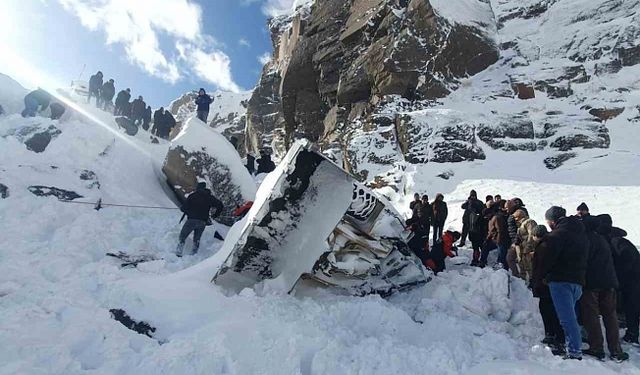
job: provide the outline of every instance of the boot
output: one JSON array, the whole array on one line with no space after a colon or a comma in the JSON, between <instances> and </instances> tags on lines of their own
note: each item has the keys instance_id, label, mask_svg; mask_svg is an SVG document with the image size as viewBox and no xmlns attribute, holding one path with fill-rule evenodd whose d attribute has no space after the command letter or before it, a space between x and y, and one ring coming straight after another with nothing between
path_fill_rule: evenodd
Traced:
<instances>
[{"instance_id":1,"label":"boot","mask_svg":"<svg viewBox=\"0 0 640 375\"><path fill-rule=\"evenodd\" d=\"M628 353L624 352L620 352L618 353L612 354L610 355L610 359L618 363L629 360L629 356Z\"/></svg>"},{"instance_id":2,"label":"boot","mask_svg":"<svg viewBox=\"0 0 640 375\"><path fill-rule=\"evenodd\" d=\"M583 354L589 356L593 357L603 362L606 357L604 351L595 350L590 348L583 350Z\"/></svg>"}]
</instances>

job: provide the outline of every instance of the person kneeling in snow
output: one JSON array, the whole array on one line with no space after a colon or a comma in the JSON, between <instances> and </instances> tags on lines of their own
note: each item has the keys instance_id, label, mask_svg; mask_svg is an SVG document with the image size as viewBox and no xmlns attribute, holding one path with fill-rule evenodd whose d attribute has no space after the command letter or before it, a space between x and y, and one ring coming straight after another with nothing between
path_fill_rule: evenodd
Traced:
<instances>
[{"instance_id":1,"label":"person kneeling in snow","mask_svg":"<svg viewBox=\"0 0 640 375\"><path fill-rule=\"evenodd\" d=\"M446 269L445 262L445 257L453 257L457 255L457 247L454 246L454 243L461 238L461 234L456 231L446 231L440 240L435 242L427 255L426 266L432 270L436 274Z\"/></svg>"},{"instance_id":2,"label":"person kneeling in snow","mask_svg":"<svg viewBox=\"0 0 640 375\"><path fill-rule=\"evenodd\" d=\"M33 91L26 95L24 99L25 108L22 112L22 117L35 117L38 112L46 110L49 106L51 99L51 95L44 90L39 88L39 89Z\"/></svg>"},{"instance_id":3,"label":"person kneeling in snow","mask_svg":"<svg viewBox=\"0 0 640 375\"><path fill-rule=\"evenodd\" d=\"M176 255L181 258L186 239L192 231L194 233L193 242L193 254L196 254L199 248L200 239L206 226L211 224L211 220L219 216L223 210L222 202L213 196L210 190L206 188L206 183L200 182L194 192L187 197L185 204L180 208L184 212L183 219L186 214L187 219L179 235L179 243L177 247ZM209 213L212 208L216 208L216 212L212 215Z\"/></svg>"}]
</instances>

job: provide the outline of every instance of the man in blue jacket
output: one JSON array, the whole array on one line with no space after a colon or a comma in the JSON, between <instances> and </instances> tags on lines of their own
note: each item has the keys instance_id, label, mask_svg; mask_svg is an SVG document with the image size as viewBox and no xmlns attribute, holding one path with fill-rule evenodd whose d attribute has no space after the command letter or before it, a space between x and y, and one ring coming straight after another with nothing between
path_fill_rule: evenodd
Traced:
<instances>
[{"instance_id":1,"label":"man in blue jacket","mask_svg":"<svg viewBox=\"0 0 640 375\"><path fill-rule=\"evenodd\" d=\"M197 108L197 118L204 122L206 125L211 102L213 102L213 98L206 94L205 88L200 88L199 93L195 101Z\"/></svg>"}]
</instances>

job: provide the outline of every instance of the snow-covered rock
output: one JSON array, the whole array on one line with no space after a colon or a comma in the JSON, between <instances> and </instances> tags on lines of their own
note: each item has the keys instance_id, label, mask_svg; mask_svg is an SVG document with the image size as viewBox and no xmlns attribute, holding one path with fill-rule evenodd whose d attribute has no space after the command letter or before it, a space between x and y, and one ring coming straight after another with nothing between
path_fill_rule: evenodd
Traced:
<instances>
[{"instance_id":1,"label":"snow-covered rock","mask_svg":"<svg viewBox=\"0 0 640 375\"><path fill-rule=\"evenodd\" d=\"M196 118L191 117L183 126L180 132L172 141L164 163L163 169L168 181L178 196L180 200L184 200L189 193L195 190L197 182L205 181L215 196L223 202L224 210L218 220L223 224L230 225L234 223L233 210L247 202L254 200L256 189L255 182L245 167L238 153L231 143L219 132L207 126Z\"/></svg>"}]
</instances>

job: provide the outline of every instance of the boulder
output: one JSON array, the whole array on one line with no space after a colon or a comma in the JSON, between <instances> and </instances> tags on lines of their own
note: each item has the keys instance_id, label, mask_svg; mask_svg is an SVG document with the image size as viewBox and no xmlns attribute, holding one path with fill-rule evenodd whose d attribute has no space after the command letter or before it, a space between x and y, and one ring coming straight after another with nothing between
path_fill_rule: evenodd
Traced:
<instances>
[{"instance_id":1,"label":"boulder","mask_svg":"<svg viewBox=\"0 0 640 375\"><path fill-rule=\"evenodd\" d=\"M280 168L261 185L257 200L249 212L246 222L238 223L239 234L229 237L220 251L225 260L213 278L213 282L229 291L237 293L246 288L293 293L303 295L321 288L354 295L379 294L384 296L427 282L430 275L414 254L410 252L404 238L402 218L391 205L364 186L321 154L311 150L309 142L296 142L284 158ZM313 237L307 234L313 230Z\"/></svg>"},{"instance_id":2,"label":"boulder","mask_svg":"<svg viewBox=\"0 0 640 375\"><path fill-rule=\"evenodd\" d=\"M615 118L624 112L625 108L621 107L619 108L591 108L588 113L595 117L596 117L602 121L605 122L611 119Z\"/></svg>"},{"instance_id":3,"label":"boulder","mask_svg":"<svg viewBox=\"0 0 640 375\"><path fill-rule=\"evenodd\" d=\"M62 133L59 129L52 125L50 125L46 130L34 133L29 136L25 137L24 143L28 150L38 153L44 152L51 141L60 134ZM26 128L23 130L27 130L30 128Z\"/></svg>"},{"instance_id":4,"label":"boulder","mask_svg":"<svg viewBox=\"0 0 640 375\"><path fill-rule=\"evenodd\" d=\"M195 189L197 182L205 181L214 195L223 202L224 208L222 215L217 219L221 224L230 225L234 223L233 210L247 202L254 200L256 188L255 183L245 167L238 153L233 146L223 135L207 126L197 119L193 118L187 122L178 136L172 141L164 163L163 170L171 187L180 201L184 201L188 195Z\"/></svg>"},{"instance_id":5,"label":"boulder","mask_svg":"<svg viewBox=\"0 0 640 375\"><path fill-rule=\"evenodd\" d=\"M9 197L9 188L5 185L1 183L0 184L0 198L5 199Z\"/></svg>"},{"instance_id":6,"label":"boulder","mask_svg":"<svg viewBox=\"0 0 640 375\"><path fill-rule=\"evenodd\" d=\"M571 159L576 157L578 155L575 153L560 153L558 155L546 158L544 161L545 166L549 169L552 170L559 168L561 166L567 161Z\"/></svg>"},{"instance_id":7,"label":"boulder","mask_svg":"<svg viewBox=\"0 0 640 375\"><path fill-rule=\"evenodd\" d=\"M515 87L516 95L517 93L518 98L524 100L531 99L535 98L535 91L533 86L528 84L522 83L517 83Z\"/></svg>"},{"instance_id":8,"label":"boulder","mask_svg":"<svg viewBox=\"0 0 640 375\"><path fill-rule=\"evenodd\" d=\"M53 196L63 201L71 201L75 199L82 198L83 196L75 192L51 186L32 185L27 188L33 194L42 197Z\"/></svg>"}]
</instances>

